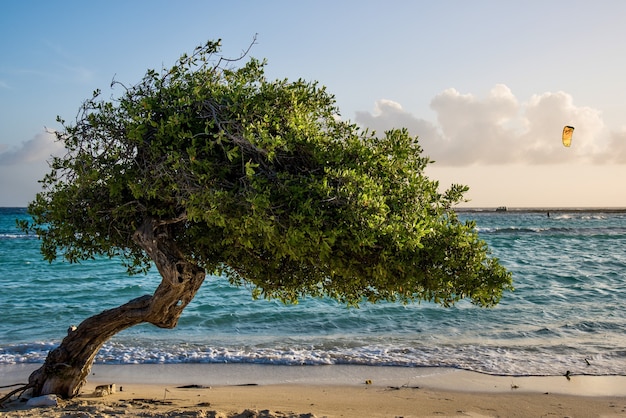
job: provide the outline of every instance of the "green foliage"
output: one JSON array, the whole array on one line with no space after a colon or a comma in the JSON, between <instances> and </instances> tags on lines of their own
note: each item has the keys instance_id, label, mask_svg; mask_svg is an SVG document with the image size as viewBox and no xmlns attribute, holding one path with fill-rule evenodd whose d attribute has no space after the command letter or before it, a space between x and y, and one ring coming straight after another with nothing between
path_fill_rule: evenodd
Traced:
<instances>
[{"instance_id":1,"label":"green foliage","mask_svg":"<svg viewBox=\"0 0 626 418\"><path fill-rule=\"evenodd\" d=\"M265 79L263 62L252 58L238 67L217 57L219 43L211 41L164 72L148 71L142 81L111 101L102 100L100 90L84 103L74 125L64 123L59 136L69 153L53 160L51 172L43 179L44 190L28 208L35 222L22 226L41 235L44 258L52 261L59 252L71 263L99 255L121 256L132 273L149 267L149 258L131 238L137 227L150 218L161 221L186 258L211 271L228 274L234 284L252 283L254 295L294 302L305 295L328 296L352 305L365 301L433 301L446 306L466 297L481 306L493 306L511 286L511 275L490 255L486 244L480 240L473 224L459 222L452 207L462 200L467 187L455 185L441 194L437 183L424 176L424 169L429 163L416 139L403 129L389 131L380 136L339 119L334 97L315 82Z\"/></svg>"}]
</instances>

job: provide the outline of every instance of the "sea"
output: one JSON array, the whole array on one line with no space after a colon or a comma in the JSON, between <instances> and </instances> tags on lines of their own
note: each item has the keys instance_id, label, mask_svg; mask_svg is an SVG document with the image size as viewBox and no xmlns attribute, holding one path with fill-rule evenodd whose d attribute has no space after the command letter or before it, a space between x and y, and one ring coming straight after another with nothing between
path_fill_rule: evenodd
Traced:
<instances>
[{"instance_id":1,"label":"sea","mask_svg":"<svg viewBox=\"0 0 626 418\"><path fill-rule=\"evenodd\" d=\"M479 234L502 264L513 273L515 291L505 293L497 307L484 309L463 300L449 309L427 302L404 305L396 303L363 304L356 310L329 299L305 299L294 305L285 305L278 301L253 300L249 288L231 286L226 277L208 276L199 293L185 311L175 329L167 330L144 324L123 331L106 343L97 355L96 364L138 364L213 363L295 365L353 365L454 368L496 375L535 376L574 374L597 375L626 375L626 211L610 209L510 209L505 211L487 209L458 211L462 220L475 220ZM153 291L161 280L154 268L147 275L129 276L118 260L102 258L77 264L44 261L39 251L39 238L25 234L16 227L16 219L29 219L25 208L0 208L0 364L43 363L48 351L58 345L69 327L88 317Z\"/></svg>"}]
</instances>

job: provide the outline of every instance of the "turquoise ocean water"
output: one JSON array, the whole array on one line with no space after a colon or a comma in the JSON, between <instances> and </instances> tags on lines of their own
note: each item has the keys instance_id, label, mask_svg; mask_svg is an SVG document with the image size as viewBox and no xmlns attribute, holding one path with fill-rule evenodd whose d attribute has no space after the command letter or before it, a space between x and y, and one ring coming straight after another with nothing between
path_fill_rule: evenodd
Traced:
<instances>
[{"instance_id":1,"label":"turquoise ocean water","mask_svg":"<svg viewBox=\"0 0 626 418\"><path fill-rule=\"evenodd\" d=\"M295 365L349 364L403 366L444 366L501 375L562 375L567 370L575 374L606 375L626 375L626 212L614 211L559 210L553 212L510 210L506 212L474 211L461 213L462 219L476 219L480 234L503 264L513 272L516 291L507 294L495 309L480 309L464 301L448 309L429 303L404 306L396 304L363 305L360 309L349 309L330 300L308 299L295 306L285 306L277 301L251 300L249 289L232 287L225 278L209 277L174 330L164 330L145 324L122 332L103 347L95 363L249 363ZM69 326L102 311L154 290L160 279L154 270L146 276L127 277L124 268L114 260L103 259L72 265L62 262L48 263L42 260L36 237L27 236L15 228L15 218L28 217L24 209L0 208L0 364L43 363L48 350L57 345Z\"/></svg>"}]
</instances>

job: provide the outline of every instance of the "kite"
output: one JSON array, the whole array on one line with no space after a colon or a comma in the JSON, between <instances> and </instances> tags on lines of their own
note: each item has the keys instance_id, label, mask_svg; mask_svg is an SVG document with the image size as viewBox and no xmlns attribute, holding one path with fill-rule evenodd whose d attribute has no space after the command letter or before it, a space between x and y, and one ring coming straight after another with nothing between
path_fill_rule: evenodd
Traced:
<instances>
[{"instance_id":1,"label":"kite","mask_svg":"<svg viewBox=\"0 0 626 418\"><path fill-rule=\"evenodd\" d=\"M570 147L572 138L573 132L575 128L572 126L565 126L563 129L562 138L562 142L565 147Z\"/></svg>"}]
</instances>

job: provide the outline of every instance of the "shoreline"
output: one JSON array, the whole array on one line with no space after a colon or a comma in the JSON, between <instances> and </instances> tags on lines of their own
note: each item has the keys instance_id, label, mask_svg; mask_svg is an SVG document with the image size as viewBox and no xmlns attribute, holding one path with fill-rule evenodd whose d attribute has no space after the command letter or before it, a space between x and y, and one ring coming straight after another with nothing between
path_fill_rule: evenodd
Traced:
<instances>
[{"instance_id":1,"label":"shoreline","mask_svg":"<svg viewBox=\"0 0 626 418\"><path fill-rule=\"evenodd\" d=\"M174 364L117 364L113 365L95 364L88 379L88 384L115 384L119 386L124 384L151 385L251 386L289 385L310 386L347 386L360 387L366 385L372 387L419 387L453 392L516 393L546 393L590 397L614 396L626 398L626 375L599 375L541 376L521 376L493 375L452 368L432 367L372 366L350 365L307 365L299 366L231 363L178 363ZM0 386L26 382L32 371L36 370L41 364L25 363L21 364L0 364Z\"/></svg>"},{"instance_id":2,"label":"shoreline","mask_svg":"<svg viewBox=\"0 0 626 418\"><path fill-rule=\"evenodd\" d=\"M288 366L241 364L188 364L95 365L89 378L79 397L68 401L61 401L57 407L27 408L22 404L14 402L0 410L0 417L62 417L74 413L82 417L144 416L153 417L187 416L192 417L318 417L410 417L414 416L533 417L545 415L587 417L609 417L626 416L626 376L571 376L569 380L564 376L495 376L455 369L390 367L342 365L318 366ZM21 364L17 365L0 365L0 386L25 380L41 364ZM94 397L93 390L100 384L116 384L117 392L104 397Z\"/></svg>"}]
</instances>

